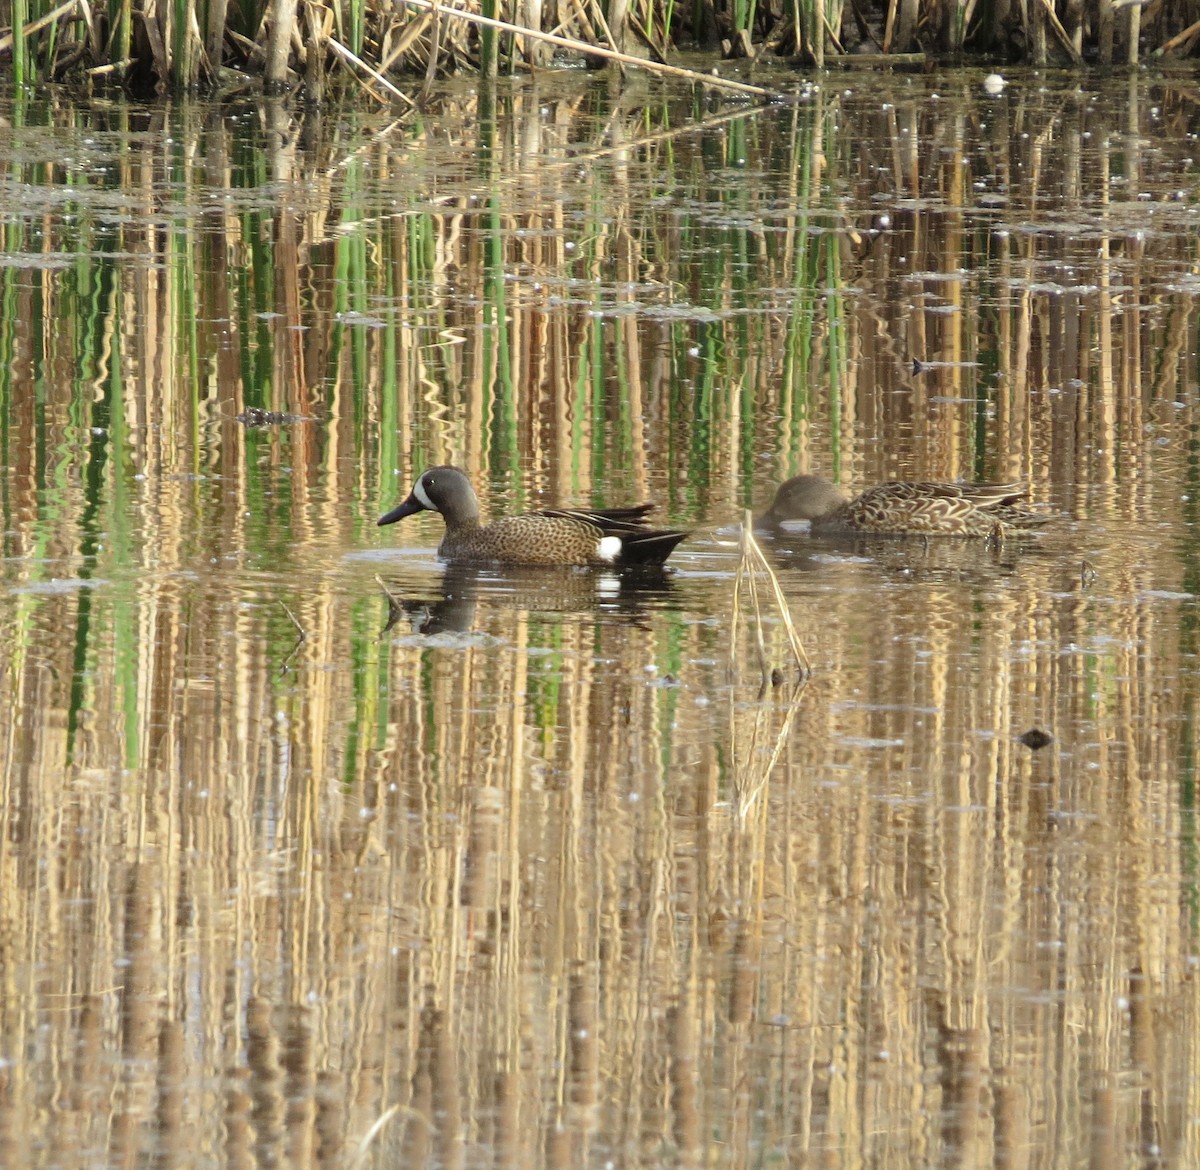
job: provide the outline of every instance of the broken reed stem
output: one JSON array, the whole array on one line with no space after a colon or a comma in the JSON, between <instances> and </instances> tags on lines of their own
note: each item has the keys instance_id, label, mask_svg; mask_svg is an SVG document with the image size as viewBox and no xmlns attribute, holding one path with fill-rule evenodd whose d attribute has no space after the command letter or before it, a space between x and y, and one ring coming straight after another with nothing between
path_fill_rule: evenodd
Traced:
<instances>
[{"instance_id":1,"label":"broken reed stem","mask_svg":"<svg viewBox=\"0 0 1200 1170\"><path fill-rule=\"evenodd\" d=\"M760 574L765 576L771 587L775 604L786 632L791 650L801 678L808 678L812 672L810 663L792 619L787 601L774 571L754 536L752 515L747 509L744 518L741 540L741 558L735 578L731 627L730 656L730 674L736 673L736 646L741 617L743 589L748 591L755 629L756 647L763 684L768 685L772 679L764 634L764 623L758 580Z\"/></svg>"},{"instance_id":2,"label":"broken reed stem","mask_svg":"<svg viewBox=\"0 0 1200 1170\"><path fill-rule=\"evenodd\" d=\"M364 61L332 37L326 37L324 44L343 60L366 73L378 84L384 88L392 95L400 99L411 108L415 105L412 99L400 90L378 71ZM378 100L382 100L377 95L373 94Z\"/></svg>"},{"instance_id":3,"label":"broken reed stem","mask_svg":"<svg viewBox=\"0 0 1200 1170\"><path fill-rule=\"evenodd\" d=\"M764 681L769 680L771 676L771 669L764 636L762 606L759 593L757 572L751 571L748 577L754 620L755 647L761 676Z\"/></svg>"},{"instance_id":4,"label":"broken reed stem","mask_svg":"<svg viewBox=\"0 0 1200 1170\"><path fill-rule=\"evenodd\" d=\"M14 28L19 30L19 34L25 38L29 38L46 26L56 22L77 7L77 0L68 0L50 12L27 24L15 24ZM0 53L6 53L12 50L14 45L14 32L9 32L0 38Z\"/></svg>"},{"instance_id":5,"label":"broken reed stem","mask_svg":"<svg viewBox=\"0 0 1200 1170\"><path fill-rule=\"evenodd\" d=\"M695 83L763 98L771 98L783 96L765 88L735 81L710 74L655 62L569 38L547 33L467 11L437 4L438 11L446 18L456 18L485 27L540 41L583 54L613 61L665 75L685 78ZM431 12L435 7L435 0L400 0L404 6Z\"/></svg>"}]
</instances>

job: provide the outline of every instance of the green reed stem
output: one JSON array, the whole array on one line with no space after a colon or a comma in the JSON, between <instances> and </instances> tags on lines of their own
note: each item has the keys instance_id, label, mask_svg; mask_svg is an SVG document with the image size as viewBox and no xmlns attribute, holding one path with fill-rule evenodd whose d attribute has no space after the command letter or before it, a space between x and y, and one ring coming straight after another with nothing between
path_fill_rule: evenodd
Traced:
<instances>
[{"instance_id":1,"label":"green reed stem","mask_svg":"<svg viewBox=\"0 0 1200 1170\"><path fill-rule=\"evenodd\" d=\"M46 31L46 39L42 57L43 64L42 75L45 80L52 80L54 71L59 38L60 22L56 20L49 25Z\"/></svg>"},{"instance_id":2,"label":"green reed stem","mask_svg":"<svg viewBox=\"0 0 1200 1170\"><path fill-rule=\"evenodd\" d=\"M110 34L110 60L121 62L128 60L131 52L132 34L132 0L117 0L109 6L109 18L112 30Z\"/></svg>"},{"instance_id":3,"label":"green reed stem","mask_svg":"<svg viewBox=\"0 0 1200 1170\"><path fill-rule=\"evenodd\" d=\"M190 0L173 0L172 9L172 39L171 84L176 91L182 91L189 87L192 82L188 57L190 38L188 34L191 5Z\"/></svg>"},{"instance_id":4,"label":"green reed stem","mask_svg":"<svg viewBox=\"0 0 1200 1170\"><path fill-rule=\"evenodd\" d=\"M498 55L499 43L497 30L484 24L480 29L481 63L481 73L486 80L495 80L498 74ZM484 17L494 20L501 17L501 9L497 0L481 0L481 12Z\"/></svg>"},{"instance_id":5,"label":"green reed stem","mask_svg":"<svg viewBox=\"0 0 1200 1170\"><path fill-rule=\"evenodd\" d=\"M28 22L28 8L26 0L12 0L13 70L14 84L19 88L25 86L29 79L28 43L25 34L25 27Z\"/></svg>"}]
</instances>

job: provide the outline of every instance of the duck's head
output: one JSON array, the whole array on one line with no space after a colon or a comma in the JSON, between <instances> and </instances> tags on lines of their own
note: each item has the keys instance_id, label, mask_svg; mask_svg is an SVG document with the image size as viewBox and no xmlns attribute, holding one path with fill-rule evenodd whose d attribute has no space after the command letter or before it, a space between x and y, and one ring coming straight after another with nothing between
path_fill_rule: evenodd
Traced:
<instances>
[{"instance_id":1,"label":"duck's head","mask_svg":"<svg viewBox=\"0 0 1200 1170\"><path fill-rule=\"evenodd\" d=\"M846 503L848 498L833 484L820 476L804 474L793 477L780 485L769 509L760 520L760 524L767 527L775 527L785 520L813 520L826 515Z\"/></svg>"},{"instance_id":2,"label":"duck's head","mask_svg":"<svg viewBox=\"0 0 1200 1170\"><path fill-rule=\"evenodd\" d=\"M449 524L477 520L479 515L478 499L467 475L458 468L446 465L427 469L416 480L408 497L399 505L379 518L377 524L381 526L393 523L423 510L440 512Z\"/></svg>"}]
</instances>

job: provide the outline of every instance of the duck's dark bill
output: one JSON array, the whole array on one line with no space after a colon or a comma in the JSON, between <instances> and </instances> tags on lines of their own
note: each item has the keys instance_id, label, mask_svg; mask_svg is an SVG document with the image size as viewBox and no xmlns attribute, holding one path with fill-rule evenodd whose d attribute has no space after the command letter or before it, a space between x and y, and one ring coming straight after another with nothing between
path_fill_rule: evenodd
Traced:
<instances>
[{"instance_id":1,"label":"duck's dark bill","mask_svg":"<svg viewBox=\"0 0 1200 1170\"><path fill-rule=\"evenodd\" d=\"M424 506L411 493L408 498L395 508L379 518L377 522L378 526L388 525L423 510Z\"/></svg>"}]
</instances>

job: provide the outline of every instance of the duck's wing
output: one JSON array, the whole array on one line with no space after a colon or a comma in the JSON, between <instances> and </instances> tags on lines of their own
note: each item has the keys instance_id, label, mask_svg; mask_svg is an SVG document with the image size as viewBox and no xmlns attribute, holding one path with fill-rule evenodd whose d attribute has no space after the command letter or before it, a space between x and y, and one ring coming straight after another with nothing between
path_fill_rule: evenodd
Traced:
<instances>
[{"instance_id":1,"label":"duck's wing","mask_svg":"<svg viewBox=\"0 0 1200 1170\"><path fill-rule=\"evenodd\" d=\"M647 516L656 507L651 502L637 505L608 509L546 509L533 514L540 516L559 519L567 519L593 525L606 534L620 535L625 532L635 532L644 529Z\"/></svg>"}]
</instances>

